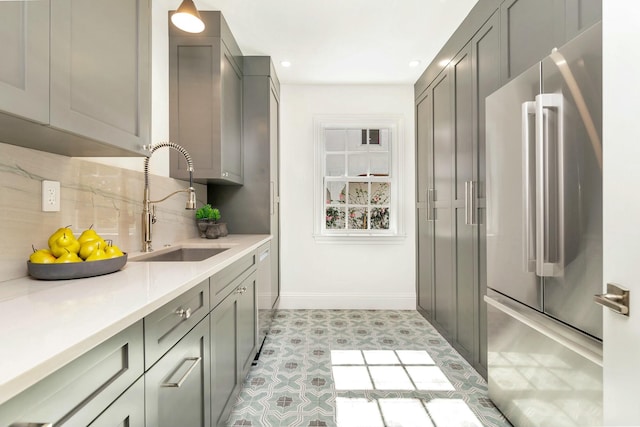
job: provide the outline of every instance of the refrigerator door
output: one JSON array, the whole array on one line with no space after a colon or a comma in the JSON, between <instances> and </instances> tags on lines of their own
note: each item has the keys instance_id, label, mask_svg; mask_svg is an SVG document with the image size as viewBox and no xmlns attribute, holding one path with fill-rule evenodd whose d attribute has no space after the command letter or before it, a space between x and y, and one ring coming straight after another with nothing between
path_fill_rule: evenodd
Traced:
<instances>
[{"instance_id":1,"label":"refrigerator door","mask_svg":"<svg viewBox=\"0 0 640 427\"><path fill-rule=\"evenodd\" d=\"M486 144L487 246L487 286L538 310L542 310L542 281L536 276L535 177L535 98L540 92L541 64L537 64L491 95L486 98Z\"/></svg>"},{"instance_id":2,"label":"refrigerator door","mask_svg":"<svg viewBox=\"0 0 640 427\"><path fill-rule=\"evenodd\" d=\"M557 117L557 123L550 122L544 137L549 138L547 149L550 154L545 169L551 177L547 184L549 206L546 211L545 244L551 261L561 261L559 268L544 278L544 312L597 338L602 339L602 308L593 304L592 295L602 292L602 148L601 144L602 126L602 40L601 25L597 24L546 58L542 64L543 86L544 96L561 96L563 113ZM557 128L562 129L562 135L557 142L553 136Z\"/></svg>"},{"instance_id":3,"label":"refrigerator door","mask_svg":"<svg viewBox=\"0 0 640 427\"><path fill-rule=\"evenodd\" d=\"M586 335L573 330L543 314L489 290L484 299L487 304L488 322L490 332L488 338L488 377L489 397L514 426L595 426L602 425L603 410L602 399L603 388L602 377L602 343Z\"/></svg>"}]
</instances>

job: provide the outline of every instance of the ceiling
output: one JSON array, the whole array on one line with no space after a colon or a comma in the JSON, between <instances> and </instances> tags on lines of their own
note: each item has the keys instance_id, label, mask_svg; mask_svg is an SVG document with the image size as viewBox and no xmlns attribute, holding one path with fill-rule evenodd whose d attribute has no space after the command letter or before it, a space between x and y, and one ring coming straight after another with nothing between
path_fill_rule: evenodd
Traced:
<instances>
[{"instance_id":1,"label":"ceiling","mask_svg":"<svg viewBox=\"0 0 640 427\"><path fill-rule=\"evenodd\" d=\"M478 0L200 0L193 0L199 10L221 10L244 55L267 55L271 57L281 82L288 84L413 84ZM181 0L165 0L169 9L176 9ZM411 60L422 61L416 68L408 66ZM286 60L292 63L287 69L279 63Z\"/></svg>"}]
</instances>

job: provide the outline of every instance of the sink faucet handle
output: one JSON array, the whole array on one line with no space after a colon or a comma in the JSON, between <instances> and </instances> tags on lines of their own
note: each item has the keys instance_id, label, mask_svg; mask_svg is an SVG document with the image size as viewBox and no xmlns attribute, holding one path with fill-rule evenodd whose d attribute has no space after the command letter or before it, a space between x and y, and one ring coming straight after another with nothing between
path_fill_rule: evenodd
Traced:
<instances>
[{"instance_id":1,"label":"sink faucet handle","mask_svg":"<svg viewBox=\"0 0 640 427\"><path fill-rule=\"evenodd\" d=\"M156 211L156 205L154 204L152 205L151 206L151 223L154 224L157 222Z\"/></svg>"}]
</instances>

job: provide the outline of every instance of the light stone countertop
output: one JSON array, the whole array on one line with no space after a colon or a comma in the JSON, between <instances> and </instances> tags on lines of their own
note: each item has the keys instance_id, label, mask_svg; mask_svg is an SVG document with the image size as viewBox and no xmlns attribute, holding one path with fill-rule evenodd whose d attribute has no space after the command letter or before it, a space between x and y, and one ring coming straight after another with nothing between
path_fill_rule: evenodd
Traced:
<instances>
[{"instance_id":1,"label":"light stone countertop","mask_svg":"<svg viewBox=\"0 0 640 427\"><path fill-rule=\"evenodd\" d=\"M270 235L230 235L223 238L211 240L197 238L178 242L171 247L225 247L229 249L207 260L196 262L131 262L139 253L128 253L128 263L120 271L102 276L75 280L45 281L25 277L0 283L0 405L6 401L89 350L162 306L271 239ZM165 248L154 251L160 253Z\"/></svg>"}]
</instances>

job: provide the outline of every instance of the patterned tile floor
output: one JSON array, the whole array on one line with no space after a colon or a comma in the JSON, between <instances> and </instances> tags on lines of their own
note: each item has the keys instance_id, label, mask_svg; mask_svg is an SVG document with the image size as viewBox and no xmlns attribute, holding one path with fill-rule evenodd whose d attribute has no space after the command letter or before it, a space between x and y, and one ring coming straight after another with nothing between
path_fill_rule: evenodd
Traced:
<instances>
[{"instance_id":1,"label":"patterned tile floor","mask_svg":"<svg viewBox=\"0 0 640 427\"><path fill-rule=\"evenodd\" d=\"M259 360L249 373L227 422L228 426L290 427L297 426L313 427L452 426L487 426L503 427L511 426L489 400L485 381L441 336L417 311L347 310L279 310L277 314Z\"/></svg>"}]
</instances>

